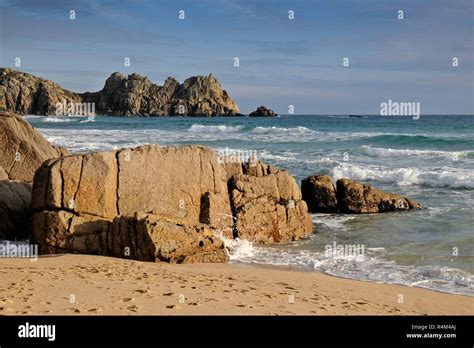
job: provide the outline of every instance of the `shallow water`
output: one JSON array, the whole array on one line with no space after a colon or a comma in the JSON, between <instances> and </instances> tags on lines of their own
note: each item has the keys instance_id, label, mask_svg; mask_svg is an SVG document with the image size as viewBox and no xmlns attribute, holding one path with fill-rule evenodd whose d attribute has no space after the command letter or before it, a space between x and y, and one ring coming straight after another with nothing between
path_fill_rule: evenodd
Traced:
<instances>
[{"instance_id":1,"label":"shallow water","mask_svg":"<svg viewBox=\"0 0 474 348\"><path fill-rule=\"evenodd\" d=\"M255 151L260 159L290 171L298 181L311 174L324 173L332 175L336 178L347 177L373 184L380 188L405 195L420 201L427 208L412 212L350 216L314 214L315 232L310 239L285 245L259 247L243 243L233 243L232 260L236 262L288 265L351 278L421 286L443 291L474 295L474 235L473 230L474 174L474 116L422 116L418 121L408 117L365 116L361 119L327 114L327 116L284 116L276 118L193 118L183 117L149 118L97 117L93 120L76 117L59 118L29 116L25 118L55 145L64 146L75 153L115 149L156 143L166 145L202 144L222 151ZM360 253L326 254L326 248L339 245L348 246L355 245L364 246Z\"/></svg>"}]
</instances>

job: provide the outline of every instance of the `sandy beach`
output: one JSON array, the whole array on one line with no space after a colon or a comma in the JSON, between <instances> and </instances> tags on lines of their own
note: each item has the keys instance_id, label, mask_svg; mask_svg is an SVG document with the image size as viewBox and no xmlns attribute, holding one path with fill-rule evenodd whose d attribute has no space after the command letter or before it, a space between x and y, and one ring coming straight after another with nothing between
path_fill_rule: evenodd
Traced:
<instances>
[{"instance_id":1,"label":"sandy beach","mask_svg":"<svg viewBox=\"0 0 474 348\"><path fill-rule=\"evenodd\" d=\"M142 262L98 256L68 255L43 256L34 261L27 259L0 259L0 314L7 315L236 315L447 315L473 315L474 297L448 294L404 286L372 283L338 278L315 272L302 272L286 269L262 268L230 264L173 264Z\"/></svg>"}]
</instances>

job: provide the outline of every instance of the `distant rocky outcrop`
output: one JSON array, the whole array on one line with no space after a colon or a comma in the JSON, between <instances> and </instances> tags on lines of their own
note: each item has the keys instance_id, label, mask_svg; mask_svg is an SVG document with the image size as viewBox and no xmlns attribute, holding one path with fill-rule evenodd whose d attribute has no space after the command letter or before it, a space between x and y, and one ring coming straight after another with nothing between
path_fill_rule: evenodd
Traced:
<instances>
[{"instance_id":1,"label":"distant rocky outcrop","mask_svg":"<svg viewBox=\"0 0 474 348\"><path fill-rule=\"evenodd\" d=\"M275 112L270 109L269 109L264 106L259 106L256 110L250 113L249 116L254 117L271 117L278 116Z\"/></svg>"},{"instance_id":2,"label":"distant rocky outcrop","mask_svg":"<svg viewBox=\"0 0 474 348\"><path fill-rule=\"evenodd\" d=\"M10 180L19 180L31 182L36 171L45 160L60 157L69 154L66 149L52 146L46 139L27 122L17 115L7 112L0 112L0 167L4 167L0 172L0 177L2 176L1 172L5 172Z\"/></svg>"},{"instance_id":3,"label":"distant rocky outcrop","mask_svg":"<svg viewBox=\"0 0 474 348\"><path fill-rule=\"evenodd\" d=\"M345 178L337 180L335 188L331 177L326 175L313 175L302 180L302 191L303 199L307 202L309 211L313 213L349 213L353 214L374 213L379 213L403 210L417 209L422 207L420 203L415 201L394 193L388 193L369 185Z\"/></svg>"},{"instance_id":4,"label":"distant rocky outcrop","mask_svg":"<svg viewBox=\"0 0 474 348\"><path fill-rule=\"evenodd\" d=\"M0 111L7 111L18 114L49 115L54 115L57 102L62 103L65 99L67 103L73 103L80 102L81 98L76 94L60 87L60 86L53 82L33 75L21 72L8 68L0 68Z\"/></svg>"},{"instance_id":5,"label":"distant rocky outcrop","mask_svg":"<svg viewBox=\"0 0 474 348\"><path fill-rule=\"evenodd\" d=\"M239 108L213 75L190 77L181 84L170 76L162 86L157 85L147 78L136 74L125 76L117 72L112 74L106 81L103 90L96 92L74 93L62 88L54 82L8 68L0 68L0 110L14 112L20 114L55 115L57 103L95 103L95 113L102 115L151 116L177 115L198 116L223 116L240 115Z\"/></svg>"}]
</instances>

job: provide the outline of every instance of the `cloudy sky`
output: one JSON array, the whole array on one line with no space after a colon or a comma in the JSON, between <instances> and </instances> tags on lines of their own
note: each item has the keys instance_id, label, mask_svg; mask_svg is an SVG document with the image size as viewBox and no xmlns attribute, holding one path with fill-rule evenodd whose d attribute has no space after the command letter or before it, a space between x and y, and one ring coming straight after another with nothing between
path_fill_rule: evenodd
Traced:
<instances>
[{"instance_id":1,"label":"cloudy sky","mask_svg":"<svg viewBox=\"0 0 474 348\"><path fill-rule=\"evenodd\" d=\"M378 114L383 101L420 102L422 114L474 114L474 45L473 0L395 0L391 1L371 0L290 0L202 0L198 1L164 0L127 0L123 1L89 0L0 0L1 22L0 66L14 67L16 56L21 58L20 70L53 80L65 88L78 92L99 90L108 76L115 71L145 75L160 85L170 75L181 81L192 75L206 75L212 72L238 104L242 112L249 112L262 103L282 114L288 113L288 105L294 105L297 114ZM453 56L459 59L459 67L452 67ZM397 19L399 9L404 11L404 20ZM130 57L130 67L124 66L124 57ZM234 57L239 57L240 67L234 67ZM349 58L349 67L342 66L344 57ZM75 10L76 19L70 20L70 10ZM294 10L294 20L287 18L290 10ZM179 19L179 10L184 10L185 19Z\"/></svg>"}]
</instances>

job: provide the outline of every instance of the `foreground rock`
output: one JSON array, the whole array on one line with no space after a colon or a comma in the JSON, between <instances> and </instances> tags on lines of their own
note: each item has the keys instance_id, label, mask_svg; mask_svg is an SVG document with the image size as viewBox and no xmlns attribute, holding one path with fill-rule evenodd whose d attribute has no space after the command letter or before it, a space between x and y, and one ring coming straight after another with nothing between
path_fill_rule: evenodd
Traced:
<instances>
[{"instance_id":1,"label":"foreground rock","mask_svg":"<svg viewBox=\"0 0 474 348\"><path fill-rule=\"evenodd\" d=\"M303 198L306 202L308 206L308 210L312 212L330 213L334 213L338 212L336 193L331 177L326 175L314 175L302 180L302 184L301 189Z\"/></svg>"},{"instance_id":2,"label":"foreground rock","mask_svg":"<svg viewBox=\"0 0 474 348\"><path fill-rule=\"evenodd\" d=\"M54 147L37 131L28 123L15 114L0 111L0 166L3 170L0 169L0 177L5 177L5 172L9 180L21 180L29 182L33 180L34 174L43 162L49 159L63 156L69 154L66 149Z\"/></svg>"},{"instance_id":3,"label":"foreground rock","mask_svg":"<svg viewBox=\"0 0 474 348\"><path fill-rule=\"evenodd\" d=\"M353 213L357 214L366 213L378 213L389 212L399 210L407 210L421 208L421 204L415 201L404 197L398 194L388 193L368 185L364 184L348 179L339 179L337 182L337 194L339 210L343 213Z\"/></svg>"},{"instance_id":4,"label":"foreground rock","mask_svg":"<svg viewBox=\"0 0 474 348\"><path fill-rule=\"evenodd\" d=\"M105 115L148 116L178 115L199 116L217 116L240 115L238 106L222 87L217 79L211 74L207 76L196 76L188 78L181 84L170 76L161 87L145 77L135 74L125 76L117 72L112 74L106 81L103 90L96 92L74 93L62 88L55 83L32 75L7 68L0 68L0 110L15 112L21 114L56 115L56 103L64 103L95 103L95 113Z\"/></svg>"},{"instance_id":5,"label":"foreground rock","mask_svg":"<svg viewBox=\"0 0 474 348\"><path fill-rule=\"evenodd\" d=\"M306 178L302 182L302 190L303 198L308 204L309 211L313 213L350 213L354 214L373 213L379 213L403 210L417 209L423 207L417 201L409 199L398 194L388 193L369 185L345 178L337 180L335 189L331 177L326 175L314 175Z\"/></svg>"},{"instance_id":6,"label":"foreground rock","mask_svg":"<svg viewBox=\"0 0 474 348\"><path fill-rule=\"evenodd\" d=\"M130 216L117 216L111 221L90 216L77 217L73 214L66 211L55 212L47 211L35 216L35 239L43 239L48 242L40 244L40 253L47 253L70 252L88 254L94 254L132 259L142 261L180 263L228 262L228 256L216 230L208 225L200 224L193 226L180 224L178 220L173 220L158 214L149 214L143 213ZM48 233L48 229L54 226L54 233Z\"/></svg>"},{"instance_id":7,"label":"foreground rock","mask_svg":"<svg viewBox=\"0 0 474 348\"><path fill-rule=\"evenodd\" d=\"M0 180L7 180L9 179L8 175L4 169L4 168L0 166Z\"/></svg>"},{"instance_id":8,"label":"foreground rock","mask_svg":"<svg viewBox=\"0 0 474 348\"><path fill-rule=\"evenodd\" d=\"M232 219L225 170L218 162L217 154L210 149L197 146L190 146L178 148L165 148L155 145L117 151L71 156L45 162L35 175L32 205L34 212L34 222L33 235L42 252L65 251L107 255L112 254L104 240L114 238L115 220L119 216L132 216L136 213L153 212L164 219L169 219L176 224L193 228L204 223L210 228L219 229L226 237L232 238ZM167 232L167 237L171 236L172 232Z\"/></svg>"},{"instance_id":9,"label":"foreground rock","mask_svg":"<svg viewBox=\"0 0 474 348\"><path fill-rule=\"evenodd\" d=\"M257 243L273 243L293 241L307 237L311 234L313 229L311 217L309 216L306 204L301 198L301 193L293 177L286 171L276 169L259 161L254 165L245 164L241 166L233 164L225 168L231 175L229 182L229 190L235 222L234 236Z\"/></svg>"},{"instance_id":10,"label":"foreground rock","mask_svg":"<svg viewBox=\"0 0 474 348\"><path fill-rule=\"evenodd\" d=\"M250 113L249 116L254 117L273 117L278 115L270 109L269 109L264 106L259 106L256 110Z\"/></svg>"},{"instance_id":11,"label":"foreground rock","mask_svg":"<svg viewBox=\"0 0 474 348\"><path fill-rule=\"evenodd\" d=\"M28 239L31 235L31 210L30 206L31 202L31 184L26 182L10 180L0 180L0 239L15 240L15 239L19 240Z\"/></svg>"},{"instance_id":12,"label":"foreground rock","mask_svg":"<svg viewBox=\"0 0 474 348\"><path fill-rule=\"evenodd\" d=\"M223 262L227 260L221 238L239 238L262 243L282 242L304 238L312 232L312 222L300 192L293 178L285 171L278 170L261 162L242 164L222 165L214 150L199 146L188 146L176 148L165 148L154 145L131 149L66 157L46 161L37 172L34 179L32 205L33 211L33 236L42 253L57 252L72 252L127 257L142 260L157 260L171 262Z\"/></svg>"}]
</instances>

